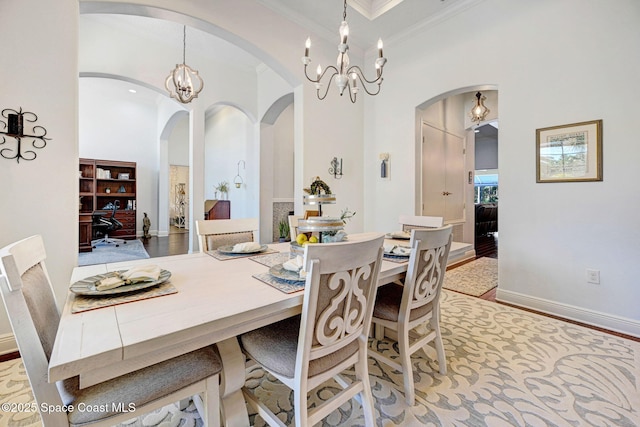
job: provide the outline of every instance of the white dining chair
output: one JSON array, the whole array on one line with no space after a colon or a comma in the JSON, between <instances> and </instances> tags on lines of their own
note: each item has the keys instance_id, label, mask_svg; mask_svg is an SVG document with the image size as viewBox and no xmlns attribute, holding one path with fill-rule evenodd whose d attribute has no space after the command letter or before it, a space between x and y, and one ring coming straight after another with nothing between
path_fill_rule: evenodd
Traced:
<instances>
[{"instance_id":1,"label":"white dining chair","mask_svg":"<svg viewBox=\"0 0 640 427\"><path fill-rule=\"evenodd\" d=\"M412 406L415 401L415 391L411 355L422 349L426 352L425 345L434 341L440 374L447 374L446 360L440 327L440 297L446 269L447 260L452 240L451 224L444 227L428 229L412 229L410 242L411 252L404 284L392 283L379 288L371 321L375 324L375 337L379 340L387 336L386 329L394 331L394 337L398 343L399 354L397 358L392 358L377 351L375 345L368 350L370 356L390 366L403 374L403 382L406 402ZM426 324L430 326L429 330L415 327Z\"/></svg>"},{"instance_id":2,"label":"white dining chair","mask_svg":"<svg viewBox=\"0 0 640 427\"><path fill-rule=\"evenodd\" d=\"M289 215L288 217L288 221L289 225L291 242L295 242L298 234L298 224L299 220L304 218L301 216L293 215Z\"/></svg>"},{"instance_id":3,"label":"white dining chair","mask_svg":"<svg viewBox=\"0 0 640 427\"><path fill-rule=\"evenodd\" d=\"M259 227L259 220L256 218L243 218L240 219L202 220L196 221L196 230L198 238L200 252L205 252L215 250L222 246L231 245L248 242L257 242L259 239L258 231Z\"/></svg>"},{"instance_id":4,"label":"white dining chair","mask_svg":"<svg viewBox=\"0 0 640 427\"><path fill-rule=\"evenodd\" d=\"M402 226L402 230L409 232L415 228L438 228L443 226L443 217L429 216L423 216L401 215L399 218L399 222Z\"/></svg>"},{"instance_id":5,"label":"white dining chair","mask_svg":"<svg viewBox=\"0 0 640 427\"><path fill-rule=\"evenodd\" d=\"M55 339L60 317L45 262L46 255L42 238L36 235L0 249L0 291L41 418L45 426L111 426L170 404L192 397L206 425L216 427L220 425L219 377L222 367L216 346L209 346L87 388L80 389L78 377L54 383L48 383L48 365ZM90 408L93 410L51 411L42 408L60 408L71 405L75 408ZM136 415L125 411L135 407Z\"/></svg>"},{"instance_id":6,"label":"white dining chair","mask_svg":"<svg viewBox=\"0 0 640 427\"><path fill-rule=\"evenodd\" d=\"M310 244L305 247L305 267L307 274L305 285L302 314L241 335L240 342L246 355L284 384L293 390L295 425L301 427L315 425L344 403L359 395L361 399L364 415L364 424L370 427L375 425L373 399L368 376L367 357L367 343L379 269L383 252L383 235L376 235L363 241L318 244ZM344 389L315 407L308 408L307 393L333 378ZM284 423L247 388L243 388L246 400L269 425L283 427ZM338 375L351 366L355 367L355 378L351 383Z\"/></svg>"}]
</instances>

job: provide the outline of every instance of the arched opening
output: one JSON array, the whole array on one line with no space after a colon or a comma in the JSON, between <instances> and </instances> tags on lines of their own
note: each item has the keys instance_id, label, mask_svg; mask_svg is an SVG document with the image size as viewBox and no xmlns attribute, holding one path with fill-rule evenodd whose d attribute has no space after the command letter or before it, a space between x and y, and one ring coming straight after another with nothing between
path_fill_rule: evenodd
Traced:
<instances>
[{"instance_id":1,"label":"arched opening","mask_svg":"<svg viewBox=\"0 0 640 427\"><path fill-rule=\"evenodd\" d=\"M477 226L476 221L476 172L481 166L476 167L476 153L487 162L493 165L491 172L497 174L497 144L498 94L496 85L478 85L450 91L433 98L416 107L416 202L415 213L419 215L443 217L444 223L453 225L454 241L467 245L466 253L469 258L476 255ZM475 95L479 90L487 97L486 104L490 111L484 121L479 123L471 121L469 113L476 100ZM493 142L479 139L476 145L476 135L489 135L493 135ZM484 126L488 126L496 132L480 131ZM497 246L495 246L495 257L497 257ZM493 212L497 211L497 201Z\"/></svg>"}]
</instances>

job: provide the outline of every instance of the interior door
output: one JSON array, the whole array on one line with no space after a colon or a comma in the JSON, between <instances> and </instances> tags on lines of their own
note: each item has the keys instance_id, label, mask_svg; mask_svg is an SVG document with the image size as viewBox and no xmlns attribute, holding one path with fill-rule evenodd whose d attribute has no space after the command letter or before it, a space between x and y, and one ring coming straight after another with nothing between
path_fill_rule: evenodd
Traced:
<instances>
[{"instance_id":1,"label":"interior door","mask_svg":"<svg viewBox=\"0 0 640 427\"><path fill-rule=\"evenodd\" d=\"M445 223L455 223L464 222L464 203L465 199L464 192L464 167L465 161L464 142L463 138L427 124L423 122L422 129L423 142L422 159L422 186L423 204L422 215L429 216L442 216Z\"/></svg>"}]
</instances>

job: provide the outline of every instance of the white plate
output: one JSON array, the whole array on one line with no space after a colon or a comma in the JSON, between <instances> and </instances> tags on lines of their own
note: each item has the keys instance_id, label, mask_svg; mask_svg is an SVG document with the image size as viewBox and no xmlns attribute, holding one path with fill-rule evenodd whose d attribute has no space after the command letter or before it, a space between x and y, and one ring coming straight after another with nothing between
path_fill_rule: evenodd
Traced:
<instances>
[{"instance_id":1,"label":"white plate","mask_svg":"<svg viewBox=\"0 0 640 427\"><path fill-rule=\"evenodd\" d=\"M296 282L301 282L305 281L305 278L301 278L297 272L290 271L285 269L282 264L277 264L270 268L269 273L273 276L279 279Z\"/></svg>"},{"instance_id":2,"label":"white plate","mask_svg":"<svg viewBox=\"0 0 640 427\"><path fill-rule=\"evenodd\" d=\"M232 245L222 246L218 248L218 251L224 254L249 254L263 252L267 250L268 249L268 245L264 244L266 245L261 245L259 249L254 250L250 251L233 251L233 247L236 245Z\"/></svg>"},{"instance_id":3,"label":"white plate","mask_svg":"<svg viewBox=\"0 0 640 427\"><path fill-rule=\"evenodd\" d=\"M77 295L94 296L104 296L132 292L158 285L166 281L171 277L171 272L162 269L158 280L145 282L140 282L133 284L120 286L115 288L102 291L98 291L96 288L96 283L105 278L113 275L116 272L111 272L88 277L72 284L70 290ZM120 270L116 273L122 273L127 270Z\"/></svg>"}]
</instances>

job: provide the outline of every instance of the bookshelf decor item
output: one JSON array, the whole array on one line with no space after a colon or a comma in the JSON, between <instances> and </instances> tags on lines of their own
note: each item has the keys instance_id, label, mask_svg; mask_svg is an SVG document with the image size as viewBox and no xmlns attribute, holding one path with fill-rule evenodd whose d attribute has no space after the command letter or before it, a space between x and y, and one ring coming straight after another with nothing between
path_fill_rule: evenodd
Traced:
<instances>
[{"instance_id":1,"label":"bookshelf decor item","mask_svg":"<svg viewBox=\"0 0 640 427\"><path fill-rule=\"evenodd\" d=\"M8 121L0 121L3 131L0 131L0 146L7 144L7 147L0 149L0 156L7 159L15 159L19 164L20 158L29 161L34 160L37 156L36 152L22 146L23 139L26 141L31 140L31 146L35 149L41 149L45 147L47 143L51 138L46 138L47 132L45 128L39 125L31 126L31 133L24 133L24 126L25 122L34 123L38 120L37 114L30 112L23 112L21 107L18 111L11 109L2 109L1 116ZM15 142L15 146L9 147L7 138L12 138Z\"/></svg>"}]
</instances>

